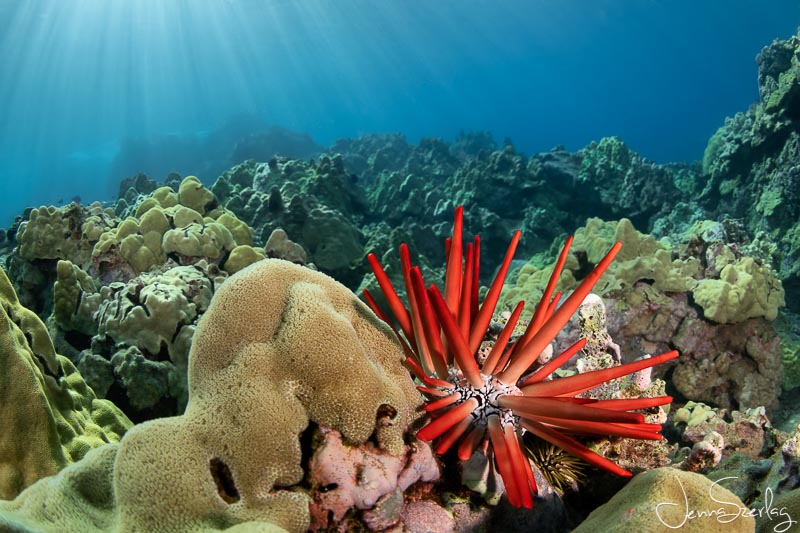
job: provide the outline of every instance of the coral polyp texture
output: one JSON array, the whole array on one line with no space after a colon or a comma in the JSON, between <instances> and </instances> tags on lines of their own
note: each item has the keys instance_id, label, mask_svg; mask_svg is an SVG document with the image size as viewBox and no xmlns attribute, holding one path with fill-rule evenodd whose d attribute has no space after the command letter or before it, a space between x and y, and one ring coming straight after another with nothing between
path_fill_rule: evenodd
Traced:
<instances>
[{"instance_id":1,"label":"coral polyp texture","mask_svg":"<svg viewBox=\"0 0 800 533\"><path fill-rule=\"evenodd\" d=\"M376 314L392 326L407 355L405 365L419 382L426 401L424 409L431 417L416 436L422 441L438 440L434 450L441 455L457 445L457 457L464 462L481 450L489 455L504 484L509 503L517 507L531 508L538 487L521 438L527 433L560 448L590 464L628 478L632 474L584 445L568 434L592 436L615 436L639 439L660 440L661 425L646 422L643 413L630 412L668 404L673 399L669 396L601 400L583 397L583 393L609 381L677 358L677 350L621 365L555 379L552 374L587 344L583 338L552 359L550 346L618 253L622 243L616 243L560 306L561 293L553 293L569 252L571 237L567 240L544 292L523 335L511 339L525 304L520 300L490 349L484 342L504 282L522 232L516 231L499 269L482 303L478 305L478 282L480 271L480 237L463 247L463 207L456 208L452 237L446 240L446 263L444 295L435 284L426 289L419 266L412 266L407 245L400 245L401 267L409 308L402 303L382 266L372 253L368 259L395 320L382 310L368 291L363 294Z\"/></svg>"}]
</instances>

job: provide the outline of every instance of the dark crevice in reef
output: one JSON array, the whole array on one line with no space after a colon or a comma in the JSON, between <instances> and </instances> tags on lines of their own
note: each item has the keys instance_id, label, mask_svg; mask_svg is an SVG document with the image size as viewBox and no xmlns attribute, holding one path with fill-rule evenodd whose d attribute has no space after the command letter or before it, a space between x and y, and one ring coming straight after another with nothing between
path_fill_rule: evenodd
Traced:
<instances>
[{"instance_id":1,"label":"dark crevice in reef","mask_svg":"<svg viewBox=\"0 0 800 533\"><path fill-rule=\"evenodd\" d=\"M576 257L580 266L578 270L574 271L573 274L576 280L581 280L585 278L593 269L594 265L588 262L586 252L580 251L573 251L573 253Z\"/></svg>"},{"instance_id":2,"label":"dark crevice in reef","mask_svg":"<svg viewBox=\"0 0 800 533\"><path fill-rule=\"evenodd\" d=\"M64 340L77 351L80 351L91 348L92 337L77 331L72 330L64 332Z\"/></svg>"},{"instance_id":3,"label":"dark crevice in reef","mask_svg":"<svg viewBox=\"0 0 800 533\"><path fill-rule=\"evenodd\" d=\"M376 448L380 448L378 437L378 433L381 427L384 427L392 424L397 414L397 410L392 406L388 404L381 404L376 411L376 416L375 429L368 439Z\"/></svg>"},{"instance_id":4,"label":"dark crevice in reef","mask_svg":"<svg viewBox=\"0 0 800 533\"><path fill-rule=\"evenodd\" d=\"M241 499L237 488L231 471L227 464L222 459L214 457L210 461L210 471L216 485L218 493L225 503L232 504L237 502Z\"/></svg>"},{"instance_id":5,"label":"dark crevice in reef","mask_svg":"<svg viewBox=\"0 0 800 533\"><path fill-rule=\"evenodd\" d=\"M673 397L673 400L671 409L677 409L679 405L684 405L688 400L685 396L680 393L673 385L672 377L676 367L673 366L668 369L666 373L662 378L665 382L665 394ZM683 431L670 422L662 425L662 436L671 444L683 444L682 435Z\"/></svg>"},{"instance_id":6,"label":"dark crevice in reef","mask_svg":"<svg viewBox=\"0 0 800 533\"><path fill-rule=\"evenodd\" d=\"M170 397L161 398L157 404L151 407L143 409L138 409L131 405L127 392L122 386L119 380L115 380L106 393L105 398L110 401L125 413L133 423L139 423L156 418L169 417L181 412L178 407L178 403L177 399Z\"/></svg>"},{"instance_id":7,"label":"dark crevice in reef","mask_svg":"<svg viewBox=\"0 0 800 533\"><path fill-rule=\"evenodd\" d=\"M315 438L319 440L320 436L317 424L310 421L308 425L299 436L299 441L301 453L301 469L306 473L310 471L310 462L315 449ZM311 489L310 482L306 476L299 485L306 489Z\"/></svg>"},{"instance_id":8,"label":"dark crevice in reef","mask_svg":"<svg viewBox=\"0 0 800 533\"><path fill-rule=\"evenodd\" d=\"M158 353L148 355L147 358L153 361L169 361L171 360L169 352L169 348L166 342L162 340L159 347L160 348Z\"/></svg>"},{"instance_id":9,"label":"dark crevice in reef","mask_svg":"<svg viewBox=\"0 0 800 533\"><path fill-rule=\"evenodd\" d=\"M661 379L665 381L665 391L666 395L673 397L673 403L678 403L682 404L687 402L687 398L681 394L678 390L674 385L672 380L673 376L676 366L674 365L667 369L666 373Z\"/></svg>"}]
</instances>

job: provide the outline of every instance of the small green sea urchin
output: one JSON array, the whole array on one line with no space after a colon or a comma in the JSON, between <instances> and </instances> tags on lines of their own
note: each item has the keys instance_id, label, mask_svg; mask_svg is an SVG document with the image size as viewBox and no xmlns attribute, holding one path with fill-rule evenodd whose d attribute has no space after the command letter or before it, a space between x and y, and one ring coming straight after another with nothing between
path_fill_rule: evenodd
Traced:
<instances>
[{"instance_id":1,"label":"small green sea urchin","mask_svg":"<svg viewBox=\"0 0 800 533\"><path fill-rule=\"evenodd\" d=\"M526 435L523 441L529 456L534 465L552 488L561 493L568 489L575 490L585 476L585 463L562 449L540 439L532 438Z\"/></svg>"}]
</instances>

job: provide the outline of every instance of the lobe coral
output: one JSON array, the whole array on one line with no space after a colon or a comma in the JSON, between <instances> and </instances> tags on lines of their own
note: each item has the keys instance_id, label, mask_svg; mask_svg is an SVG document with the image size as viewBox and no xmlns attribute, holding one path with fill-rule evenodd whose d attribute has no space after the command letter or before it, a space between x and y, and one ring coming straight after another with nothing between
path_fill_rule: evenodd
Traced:
<instances>
[{"instance_id":1,"label":"lobe coral","mask_svg":"<svg viewBox=\"0 0 800 533\"><path fill-rule=\"evenodd\" d=\"M435 284L426 289L419 266L412 266L407 244L399 245L402 274L408 301L407 309L374 254L367 257L392 314L383 311L369 292L364 290L365 299L376 314L392 327L408 358L403 362L419 383L430 419L416 436L423 441L437 441L435 451L442 455L457 444L457 457L465 462L480 448L492 458L503 481L510 504L531 509L538 488L521 439L527 432L591 464L626 478L633 475L568 435L620 437L655 440L661 439L661 425L646 423L643 415L634 411L671 403L671 397L598 400L579 396L600 384L677 358L677 351L605 369L554 379L551 375L587 344L584 338L544 364L536 362L579 307L621 248L618 241L569 297L559 306L561 293L553 293L567 257L572 237L567 239L546 288L523 335L511 339L525 303L520 300L484 360L481 349L521 233L515 232L501 265L482 303L478 305L478 282L480 270L480 236L462 248L463 206L456 208L452 237L445 240L446 260L444 295Z\"/></svg>"}]
</instances>

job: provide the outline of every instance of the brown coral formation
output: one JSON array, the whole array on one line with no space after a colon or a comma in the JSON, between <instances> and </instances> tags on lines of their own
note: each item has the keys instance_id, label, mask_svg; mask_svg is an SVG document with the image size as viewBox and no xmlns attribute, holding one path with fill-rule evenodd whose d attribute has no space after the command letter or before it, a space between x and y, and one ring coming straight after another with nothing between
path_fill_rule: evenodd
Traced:
<instances>
[{"instance_id":1,"label":"brown coral formation","mask_svg":"<svg viewBox=\"0 0 800 533\"><path fill-rule=\"evenodd\" d=\"M709 222L695 225L694 235L686 246L673 248L649 235L641 234L625 219L615 223L591 219L576 232L574 244L558 286L565 291L575 286L574 273L583 271L613 241L623 241L622 251L595 289L608 304L608 331L620 346L622 354L657 353L676 348L681 354L670 380L686 399L705 402L728 409L744 409L764 406L769 414L777 407L782 378L781 343L770 322L784 302L783 290L769 267L742 256L736 247L721 240L719 224ZM540 292L548 270L538 266L545 258L536 257L519 269L515 285L506 287L504 301L507 307L523 294Z\"/></svg>"},{"instance_id":2,"label":"brown coral formation","mask_svg":"<svg viewBox=\"0 0 800 533\"><path fill-rule=\"evenodd\" d=\"M748 409L743 412L735 410L729 413L724 409L714 409L702 403L688 402L685 406L677 409L672 419L680 431L685 442L696 445L704 441L716 443L721 453L720 460L737 452L755 460L768 450L770 443L774 442L773 430L763 407Z\"/></svg>"},{"instance_id":3,"label":"brown coral formation","mask_svg":"<svg viewBox=\"0 0 800 533\"><path fill-rule=\"evenodd\" d=\"M178 530L213 521L231 524L249 520L266 520L292 531L304 531L309 525L307 497L299 492L284 489L302 480L301 451L298 437L310 421L339 429L347 441L360 444L374 434L380 446L394 452L403 448L403 436L414 419L419 396L401 363L402 353L389 332L348 290L326 276L278 259L257 263L224 283L200 322L190 354L189 378L190 398L186 413L181 417L151 421L136 427L122 443L114 471L118 477L117 493L121 524L150 529L166 518L141 512L151 506L172 507L170 520ZM395 416L377 429L375 420L383 406L390 406Z\"/></svg>"},{"instance_id":4,"label":"brown coral formation","mask_svg":"<svg viewBox=\"0 0 800 533\"><path fill-rule=\"evenodd\" d=\"M189 403L183 416L148 421L132 428L121 442L113 464L114 506L82 513L103 515L97 520L110 520L107 513L113 513L114 530L166 531L217 530L247 525L252 530L266 530L268 523L296 533L309 528L309 497L295 487L304 476L300 435L312 422L338 429L346 441L356 446L371 438L378 448L396 454L404 449L404 437L416 418L420 397L402 364L403 354L389 330L348 289L324 275L279 259L258 262L225 281L199 323L189 358ZM27 524L48 497L45 483L24 493L11 509L0 506L0 516ZM92 507L93 501L64 498L59 505ZM57 524L64 531L84 530L80 522ZM51 516L73 516L56 508ZM107 460L105 474L111 476Z\"/></svg>"},{"instance_id":5,"label":"brown coral formation","mask_svg":"<svg viewBox=\"0 0 800 533\"><path fill-rule=\"evenodd\" d=\"M302 493L281 489L299 482L303 475L298 435L311 421L339 429L348 441L360 444L374 433L379 444L391 450L403 449L403 435L414 418L419 396L400 362L402 354L389 332L349 291L328 277L284 261L274 260L259 262L223 283L198 327L189 361L189 403L184 416L149 422L136 427L122 443L116 465L118 498L122 524L165 528L165 520L182 530L212 516L232 523L260 518L296 532L308 528L307 499ZM176 509L170 518L141 515L139 508L155 503ZM376 418L382 406L390 406L396 416L376 430ZM164 480L163 491L155 490L150 476ZM188 480L176 486L173 478Z\"/></svg>"}]
</instances>

